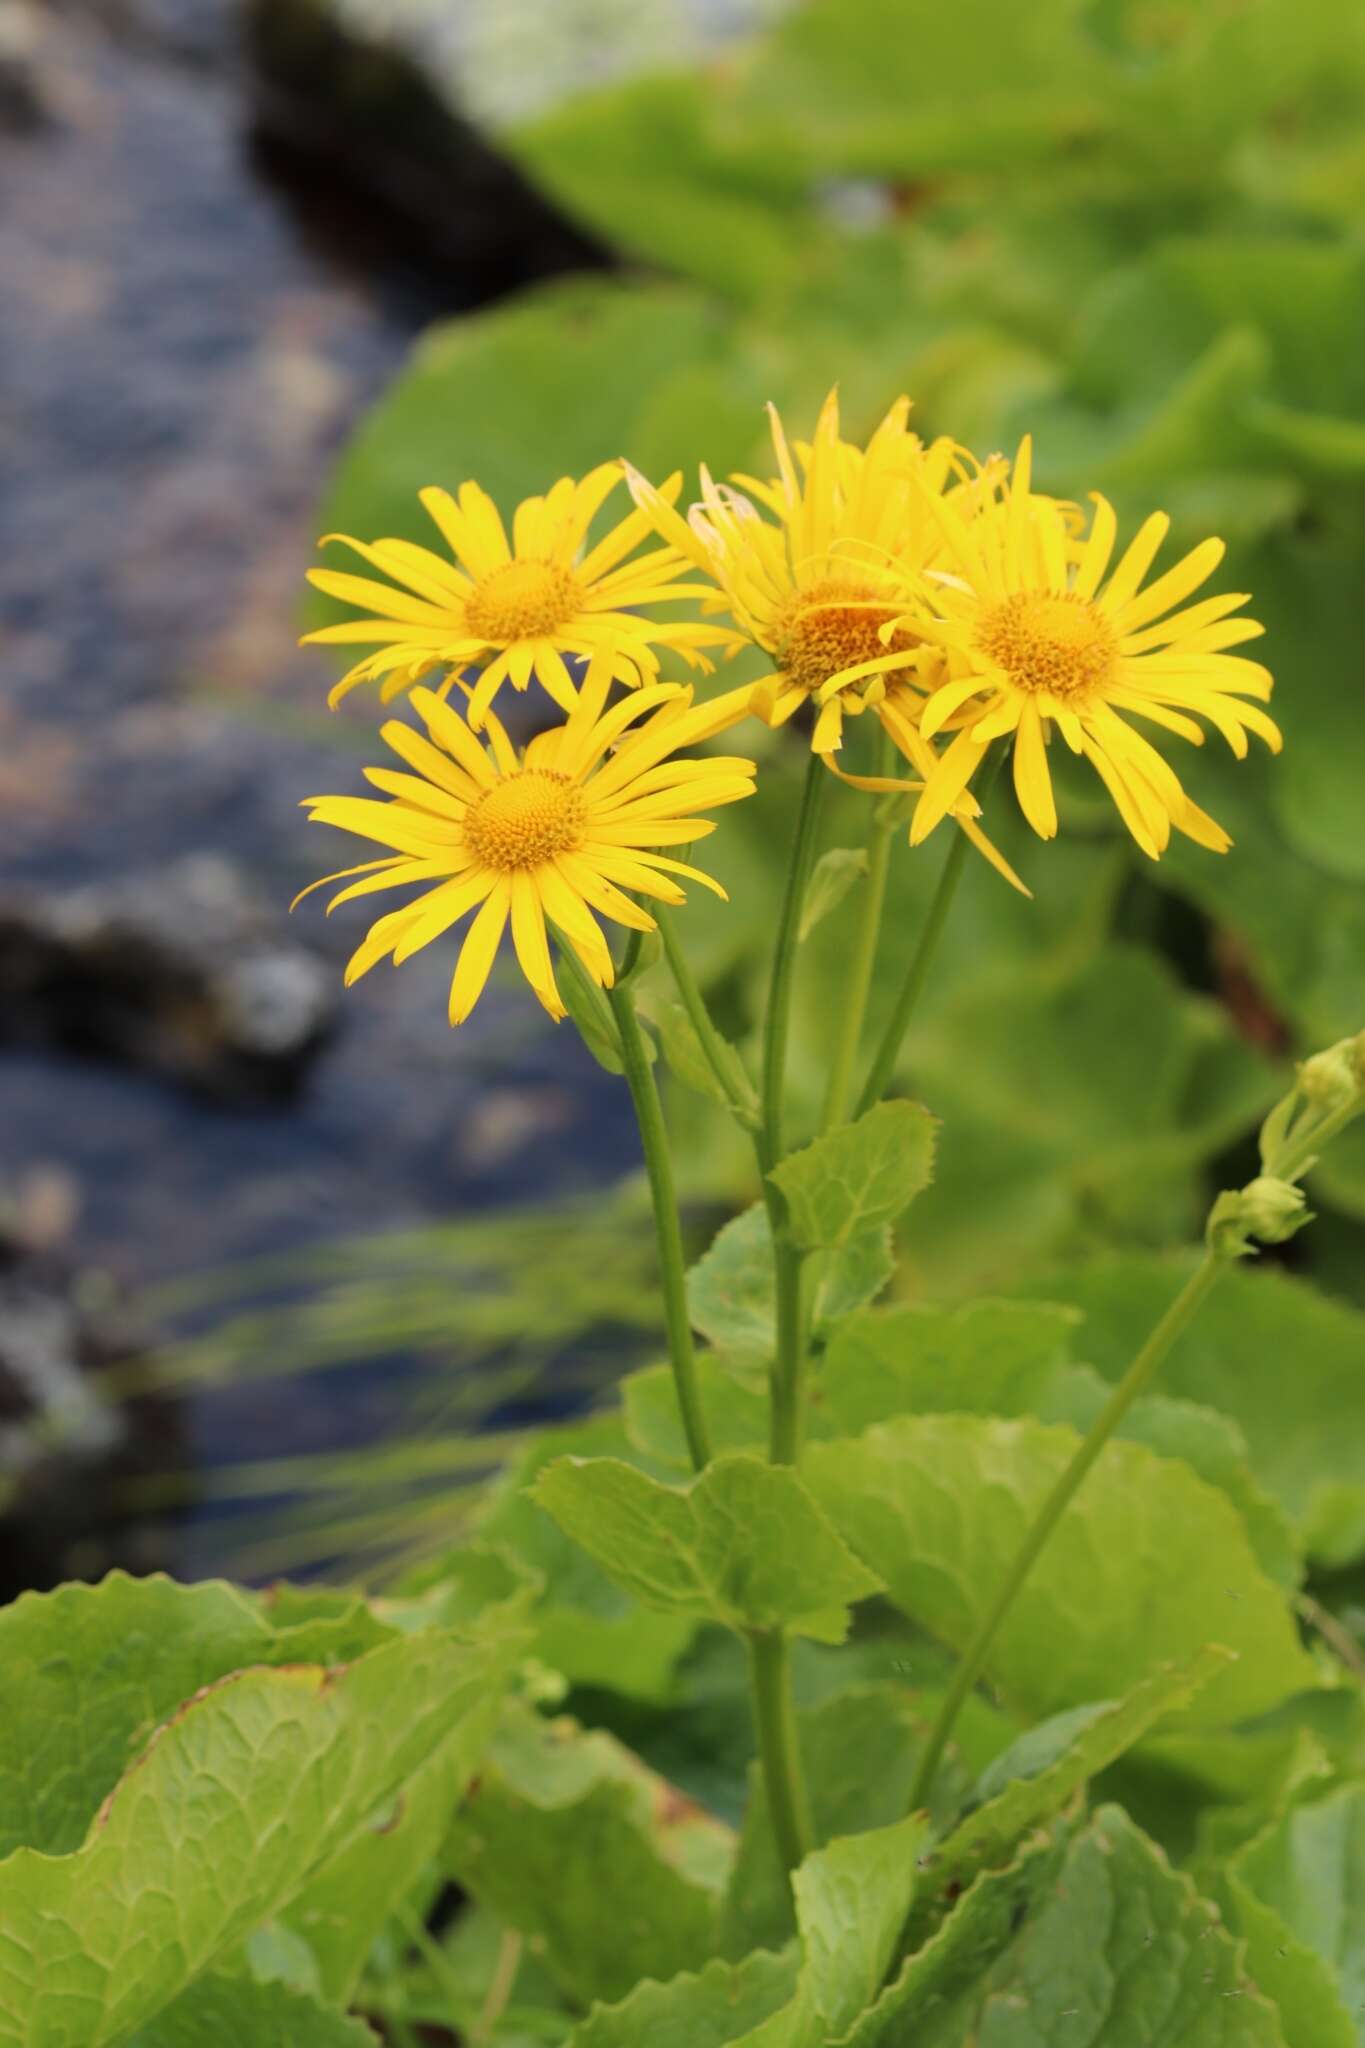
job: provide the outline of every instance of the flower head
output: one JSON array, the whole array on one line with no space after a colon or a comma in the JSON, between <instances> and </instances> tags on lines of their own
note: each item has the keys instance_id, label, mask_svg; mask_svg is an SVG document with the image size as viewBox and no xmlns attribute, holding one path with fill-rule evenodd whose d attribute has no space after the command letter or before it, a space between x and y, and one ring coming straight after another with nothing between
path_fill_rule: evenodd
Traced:
<instances>
[{"instance_id":1,"label":"flower head","mask_svg":"<svg viewBox=\"0 0 1365 2048\"><path fill-rule=\"evenodd\" d=\"M1248 599L1235 593L1184 604L1216 568L1224 552L1221 540L1206 540L1149 585L1143 582L1170 525L1165 514L1151 515L1111 571L1117 523L1112 507L1096 493L1088 536L1073 535L1061 507L1030 489L1031 448L1025 439L1006 491L968 526L942 498L930 502L948 547L929 584L928 609L912 619L917 631L944 650L946 670L918 717L921 742L947 729L956 736L928 775L910 833L916 844L953 808L992 742L1013 735L1014 784L1023 813L1040 837L1054 837L1057 820L1046 750L1054 725L1071 751L1091 761L1137 844L1154 859L1164 851L1173 828L1216 852L1231 844L1224 831L1189 799L1171 767L1131 721L1137 719L1202 745L1201 718L1220 731L1238 758L1246 755L1248 731L1279 750L1279 730L1254 701L1269 699L1273 682L1265 667L1228 651L1264 631L1256 621L1232 616Z\"/></svg>"},{"instance_id":2,"label":"flower head","mask_svg":"<svg viewBox=\"0 0 1365 2048\"><path fill-rule=\"evenodd\" d=\"M513 517L510 544L497 506L475 482L464 482L456 495L432 486L419 495L450 551L449 557L406 540L383 539L370 543L331 534L384 576L385 582L325 568L308 572L314 587L369 613L305 635L309 644L374 646L330 692L333 706L358 683L379 679L384 703L436 668L481 670L470 700L468 718L477 729L504 679L524 691L533 674L564 711L571 709L577 693L565 659L611 654L613 679L636 686L658 675L660 647L674 648L690 666L709 667L703 648L737 646L734 633L693 621L661 622L642 615L640 607L711 594L678 582L689 562L669 546L635 554L652 531L651 522L636 509L583 553L589 525L623 475L620 463L596 467L581 482L562 477L545 495L522 501ZM664 486L663 498L681 490L680 475Z\"/></svg>"},{"instance_id":3,"label":"flower head","mask_svg":"<svg viewBox=\"0 0 1365 2048\"><path fill-rule=\"evenodd\" d=\"M594 911L637 930L653 930L655 921L625 890L677 904L685 899L677 877L723 892L711 878L660 849L701 839L715 828L701 813L752 794L754 763L723 756L678 758L682 750L724 728L731 710L725 700L694 708L690 690L652 684L604 709L616 666L609 650L593 661L568 719L518 752L492 712L482 741L456 709L428 688L414 688L411 699L427 731L391 719L380 734L405 768L367 768L366 777L387 799L323 796L307 800L312 817L391 848L384 857L325 877L315 888L359 874L328 906L395 887L429 885L403 907L379 918L347 965L348 985L384 957L399 964L473 912L449 993L452 1025L467 1019L481 993L508 922L519 964L538 999L555 1018L565 1015L551 963L547 927L552 927L598 986L611 986L614 967Z\"/></svg>"},{"instance_id":4,"label":"flower head","mask_svg":"<svg viewBox=\"0 0 1365 2048\"><path fill-rule=\"evenodd\" d=\"M840 440L837 393L830 392L810 443L789 447L779 414L770 407L778 476L768 482L740 475L733 488L720 486L702 469L702 500L685 523L664 493L630 470L631 489L663 538L709 576L745 635L772 656L774 671L754 686L753 708L776 726L812 699L818 707L811 746L826 755L841 747L843 718L879 701L889 676L915 667L924 647L908 613L925 567L944 548L943 536L928 508L928 499L978 488L964 482L963 452L943 438L927 446L908 430L909 400L897 400L863 449Z\"/></svg>"}]
</instances>

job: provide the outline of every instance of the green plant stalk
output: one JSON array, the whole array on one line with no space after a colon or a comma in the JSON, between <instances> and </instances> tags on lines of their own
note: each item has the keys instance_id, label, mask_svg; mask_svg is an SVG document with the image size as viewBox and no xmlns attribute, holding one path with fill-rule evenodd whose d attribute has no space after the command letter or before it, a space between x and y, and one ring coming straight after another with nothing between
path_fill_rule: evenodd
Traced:
<instances>
[{"instance_id":1,"label":"green plant stalk","mask_svg":"<svg viewBox=\"0 0 1365 2048\"><path fill-rule=\"evenodd\" d=\"M926 981L966 863L970 843L961 829L956 829L913 954L854 1113L860 1117L881 1100L892 1077L904 1039ZM999 748L985 760L979 780L979 795L985 798L1005 759L1005 748Z\"/></svg>"},{"instance_id":2,"label":"green plant stalk","mask_svg":"<svg viewBox=\"0 0 1365 2048\"><path fill-rule=\"evenodd\" d=\"M618 981L607 996L618 1034L623 1066L639 1126L654 1215L660 1261L666 1326L677 1398L693 1466L698 1472L710 1461L710 1441L701 1400L685 1283L685 1262L673 1169L661 1104L647 1056L629 982Z\"/></svg>"},{"instance_id":3,"label":"green plant stalk","mask_svg":"<svg viewBox=\"0 0 1365 2048\"><path fill-rule=\"evenodd\" d=\"M861 1043L883 917L895 820L874 802L867 837L867 873L846 990L840 1012L840 1026L831 1063L820 1122L822 1135L845 1121L855 1060ZM888 774L889 736L879 731L877 773Z\"/></svg>"},{"instance_id":4,"label":"green plant stalk","mask_svg":"<svg viewBox=\"0 0 1365 2048\"><path fill-rule=\"evenodd\" d=\"M1151 1383L1178 1336L1186 1328L1231 1260L1209 1248L1135 1357L1036 1514L1005 1579L964 1652L933 1725L910 1792L910 1810L924 1807L962 1706L979 1679L990 1647L1039 1557L1100 1453L1135 1401Z\"/></svg>"},{"instance_id":5,"label":"green plant stalk","mask_svg":"<svg viewBox=\"0 0 1365 2048\"><path fill-rule=\"evenodd\" d=\"M761 1091L761 1161L765 1175L783 1157L783 1109L792 994L801 913L814 856L821 796L828 772L820 756L811 753L803 787L774 946L764 1024Z\"/></svg>"},{"instance_id":6,"label":"green plant stalk","mask_svg":"<svg viewBox=\"0 0 1365 2048\"><path fill-rule=\"evenodd\" d=\"M800 1757L792 1697L788 1640L783 1630L754 1631L749 1637L753 1703L760 1758L774 1837L784 1869L789 1873L799 1866L814 1843Z\"/></svg>"}]
</instances>

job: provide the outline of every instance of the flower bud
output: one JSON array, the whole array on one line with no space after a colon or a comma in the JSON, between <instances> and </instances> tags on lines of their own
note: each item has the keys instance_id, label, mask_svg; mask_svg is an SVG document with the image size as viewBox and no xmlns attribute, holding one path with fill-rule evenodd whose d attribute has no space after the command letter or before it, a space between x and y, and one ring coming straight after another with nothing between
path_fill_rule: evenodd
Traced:
<instances>
[{"instance_id":1,"label":"flower bud","mask_svg":"<svg viewBox=\"0 0 1365 2048\"><path fill-rule=\"evenodd\" d=\"M1284 1242L1311 1219L1303 1191L1292 1183L1267 1174L1252 1179L1242 1190L1221 1192L1210 1211L1206 1233L1210 1248L1221 1257L1234 1258L1254 1254L1253 1238L1267 1244Z\"/></svg>"},{"instance_id":2,"label":"flower bud","mask_svg":"<svg viewBox=\"0 0 1365 2048\"><path fill-rule=\"evenodd\" d=\"M1321 1112L1332 1113L1349 1106L1365 1085L1365 1033L1356 1038L1344 1040L1311 1056L1299 1065L1299 1086L1305 1099Z\"/></svg>"}]
</instances>

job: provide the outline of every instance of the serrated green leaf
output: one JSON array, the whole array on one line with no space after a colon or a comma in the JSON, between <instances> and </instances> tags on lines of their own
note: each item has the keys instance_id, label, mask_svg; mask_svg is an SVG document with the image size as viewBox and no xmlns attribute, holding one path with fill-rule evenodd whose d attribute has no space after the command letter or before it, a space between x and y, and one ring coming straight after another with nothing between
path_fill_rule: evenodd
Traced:
<instances>
[{"instance_id":1,"label":"serrated green leaf","mask_svg":"<svg viewBox=\"0 0 1365 2048\"><path fill-rule=\"evenodd\" d=\"M612 1459L563 1458L545 1468L532 1489L532 1497L619 1582L648 1605L723 1623L739 1631L784 1627L831 1642L843 1639L850 1604L879 1590L882 1581L855 1558L793 1470L739 1454L715 1459L687 1489L665 1486L631 1466Z\"/></svg>"},{"instance_id":2,"label":"serrated green leaf","mask_svg":"<svg viewBox=\"0 0 1365 2048\"><path fill-rule=\"evenodd\" d=\"M1245 1967L1262 1992L1276 2004L1288 2048L1357 2048L1361 2037L1343 2003L1336 1977L1328 1962L1292 1933L1280 1915L1261 1901L1235 1873L1228 1873L1217 1888L1229 1928L1243 1941Z\"/></svg>"},{"instance_id":3,"label":"serrated green leaf","mask_svg":"<svg viewBox=\"0 0 1365 2048\"><path fill-rule=\"evenodd\" d=\"M807 887L798 929L798 941L804 941L813 929L841 903L855 885L868 872L868 855L865 848L842 848L834 847L822 854L813 867Z\"/></svg>"},{"instance_id":4,"label":"serrated green leaf","mask_svg":"<svg viewBox=\"0 0 1365 2048\"><path fill-rule=\"evenodd\" d=\"M1052 1713L1139 1683L1157 1663L1188 1660L1213 1639L1238 1653L1238 1662L1208 1685L1189 1709L1204 1724L1247 1717L1314 1683L1314 1665L1299 1646L1289 1607L1256 1564L1243 1525L1226 1499L1183 1466L1129 1442L1110 1442L1039 1559L991 1647L987 1674L1009 1701L1032 1715ZM1032 1520L1080 1441L1074 1432L1033 1422L948 1415L904 1418L874 1427L858 1439L812 1445L803 1468L807 1482L849 1544L885 1579L890 1596L903 1611L957 1649L965 1645L1006 1573Z\"/></svg>"},{"instance_id":5,"label":"serrated green leaf","mask_svg":"<svg viewBox=\"0 0 1365 2048\"><path fill-rule=\"evenodd\" d=\"M448 1834L443 1861L464 1888L533 1940L564 1991L577 2003L624 1998L641 1977L665 1978L701 1967L714 1952L716 1915L734 1843L730 1831L677 1794L608 1735L585 1733L569 1720L548 1722L518 1708L506 1716L475 1787Z\"/></svg>"},{"instance_id":6,"label":"serrated green leaf","mask_svg":"<svg viewBox=\"0 0 1365 2048\"><path fill-rule=\"evenodd\" d=\"M1054 1882L1023 1887L1009 1899L1009 1873L991 1873L978 1880L865 2021L848 2036L847 2048L894 2048L912 2038L918 2048L1085 2048L1266 2048L1288 2048L1275 2008L1245 1976L1240 1946L1220 1924L1216 1907L1201 1897L1116 1806L1103 1808L1070 1842Z\"/></svg>"},{"instance_id":7,"label":"serrated green leaf","mask_svg":"<svg viewBox=\"0 0 1365 2048\"><path fill-rule=\"evenodd\" d=\"M1144 1737L1161 1720L1182 1710L1232 1658L1232 1653L1211 1647L1182 1667L1167 1666L1139 1684L1122 1700L1076 1708L1024 1736L992 1764L979 1785L980 1801L933 1849L933 1870L939 1897L956 1898L984 1871L1010 1862L1027 1833L1059 1816L1076 1792ZM927 1935L932 1918L926 1917L917 1932Z\"/></svg>"},{"instance_id":8,"label":"serrated green leaf","mask_svg":"<svg viewBox=\"0 0 1365 2048\"><path fill-rule=\"evenodd\" d=\"M756 1204L726 1225L687 1276L689 1309L695 1326L720 1348L771 1353L775 1342L775 1306L772 1248L764 1206ZM884 1226L856 1236L827 1261L818 1286L815 1311L816 1323L832 1322L874 1298L890 1278L893 1266L888 1228Z\"/></svg>"},{"instance_id":9,"label":"serrated green leaf","mask_svg":"<svg viewBox=\"0 0 1365 2048\"><path fill-rule=\"evenodd\" d=\"M1345 1565L1365 1551L1365 1315L1317 1292L1308 1281L1268 1267L1228 1272L1202 1309L1196 1327L1178 1339L1162 1369L1162 1390L1231 1414L1245 1437L1253 1474L1299 1526L1310 1557L1325 1565ZM1047 1274L1036 1285L1037 1293L1074 1302L1086 1316L1081 1343L1090 1360L1109 1380L1119 1377L1189 1271L1189 1259L1126 1254Z\"/></svg>"},{"instance_id":10,"label":"serrated green leaf","mask_svg":"<svg viewBox=\"0 0 1365 2048\"><path fill-rule=\"evenodd\" d=\"M676 1665L696 1632L697 1622L687 1615L645 1609L550 1518L533 1505L530 1489L544 1468L565 1453L630 1455L630 1447L619 1419L613 1416L542 1435L506 1472L481 1523L479 1532L493 1545L505 1548L538 1575L543 1589L529 1616L535 1655L575 1684L597 1686L644 1701L671 1697Z\"/></svg>"},{"instance_id":11,"label":"serrated green leaf","mask_svg":"<svg viewBox=\"0 0 1365 2048\"><path fill-rule=\"evenodd\" d=\"M936 1121L921 1104L898 1100L878 1104L853 1123L835 1129L783 1160L769 1175L783 1195L794 1239L806 1249L839 1249L866 1233L891 1223L932 1178Z\"/></svg>"},{"instance_id":12,"label":"serrated green leaf","mask_svg":"<svg viewBox=\"0 0 1365 2048\"><path fill-rule=\"evenodd\" d=\"M196 1691L246 1666L350 1658L392 1634L354 1596L328 1594L322 1605L288 1587L260 1597L218 1581L185 1587L159 1575L139 1580L117 1571L95 1586L70 1584L45 1594L27 1594L0 1612L0 1722L7 1734L0 1751L0 1855L22 1845L59 1856L80 1846L96 1809L158 1726Z\"/></svg>"},{"instance_id":13,"label":"serrated green leaf","mask_svg":"<svg viewBox=\"0 0 1365 2048\"><path fill-rule=\"evenodd\" d=\"M127 2048L378 2048L378 2037L362 2020L348 2017L278 1983L260 1983L245 1977L208 1973L182 1993L169 2007L128 2041Z\"/></svg>"},{"instance_id":14,"label":"serrated green leaf","mask_svg":"<svg viewBox=\"0 0 1365 2048\"><path fill-rule=\"evenodd\" d=\"M698 1973L681 1975L665 1983L644 1981L622 2003L596 2009L572 2034L567 2048L700 2048L725 2048L745 2035L789 2001L795 1982L796 1956L792 1950L777 1954L758 1952L735 1966L714 1960Z\"/></svg>"},{"instance_id":15,"label":"serrated green leaf","mask_svg":"<svg viewBox=\"0 0 1365 2048\"><path fill-rule=\"evenodd\" d=\"M1234 1874L1253 1896L1277 1915L1297 1942L1322 1960L1340 2003L1353 2018L1358 2039L1365 2040L1365 1786L1354 1783L1294 1808L1236 1859Z\"/></svg>"},{"instance_id":16,"label":"serrated green leaf","mask_svg":"<svg viewBox=\"0 0 1365 2048\"><path fill-rule=\"evenodd\" d=\"M509 1659L508 1649L461 1645L429 1632L383 1644L339 1671L304 1665L239 1672L198 1693L159 1733L109 1796L79 1851L53 1857L21 1847L0 1864L0 1916L7 1932L0 1953L0 2041L38 2048L104 2048L144 2025L256 1925L287 1906L447 1742L461 1747L467 1772L485 1742Z\"/></svg>"}]
</instances>

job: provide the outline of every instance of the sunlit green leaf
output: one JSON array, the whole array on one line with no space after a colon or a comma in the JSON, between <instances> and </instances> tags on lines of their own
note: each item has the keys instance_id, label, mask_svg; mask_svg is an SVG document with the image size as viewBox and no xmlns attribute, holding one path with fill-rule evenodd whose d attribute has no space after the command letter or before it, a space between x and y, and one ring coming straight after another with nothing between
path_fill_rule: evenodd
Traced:
<instances>
[{"instance_id":1,"label":"sunlit green leaf","mask_svg":"<svg viewBox=\"0 0 1365 2048\"><path fill-rule=\"evenodd\" d=\"M688 1300L693 1323L719 1347L771 1353L776 1335L773 1259L767 1217L761 1204L756 1204L726 1225L688 1275ZM824 1265L814 1303L816 1320L832 1322L877 1296L890 1278L893 1266L888 1228L880 1225L850 1239Z\"/></svg>"},{"instance_id":2,"label":"sunlit green leaf","mask_svg":"<svg viewBox=\"0 0 1365 2048\"><path fill-rule=\"evenodd\" d=\"M834 1642L846 1631L848 1604L879 1590L880 1578L856 1559L794 1472L741 1454L718 1458L686 1489L665 1486L618 1460L563 1458L541 1471L532 1497L618 1581L648 1605L726 1624L739 1630L784 1626Z\"/></svg>"},{"instance_id":3,"label":"sunlit green leaf","mask_svg":"<svg viewBox=\"0 0 1365 2048\"><path fill-rule=\"evenodd\" d=\"M1206 1685L1187 1711L1201 1724L1243 1718L1314 1682L1314 1667L1299 1646L1291 1612L1255 1561L1245 1530L1227 1499L1178 1462L1158 1457L1138 1443L1110 1442L1062 1519L994 1639L986 1671L1007 1700L1033 1714L1051 1713L1129 1689L1161 1662L1189 1660L1213 1640L1237 1652L1237 1662ZM1072 1431L1021 1420L948 1415L912 1417L874 1427L858 1439L812 1445L802 1470L848 1543L886 1580L891 1597L906 1613L955 1648L963 1647L991 1602L1031 1523L1080 1441Z\"/></svg>"},{"instance_id":4,"label":"sunlit green leaf","mask_svg":"<svg viewBox=\"0 0 1365 2048\"><path fill-rule=\"evenodd\" d=\"M808 1249L837 1249L893 1220L928 1183L933 1171L935 1120L920 1104L898 1100L878 1104L855 1122L832 1130L782 1161L768 1176L781 1190L796 1241Z\"/></svg>"}]
</instances>

